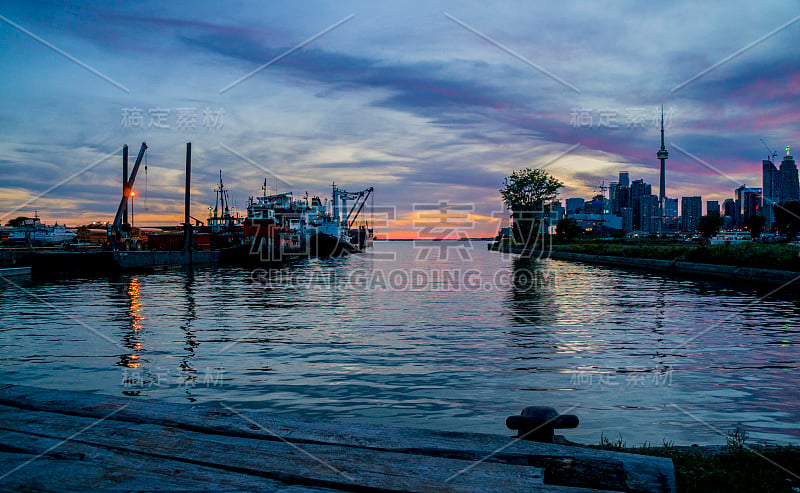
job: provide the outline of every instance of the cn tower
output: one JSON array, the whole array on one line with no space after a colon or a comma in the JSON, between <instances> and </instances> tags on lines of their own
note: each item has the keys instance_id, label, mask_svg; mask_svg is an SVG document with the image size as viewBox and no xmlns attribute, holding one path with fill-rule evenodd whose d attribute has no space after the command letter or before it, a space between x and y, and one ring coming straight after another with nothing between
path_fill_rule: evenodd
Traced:
<instances>
[{"instance_id":1,"label":"cn tower","mask_svg":"<svg viewBox=\"0 0 800 493\"><path fill-rule=\"evenodd\" d=\"M660 223L659 229L663 231L665 208L665 162L668 157L668 152L665 147L664 138L664 125L663 104L661 110L661 146L657 153L657 156L660 161L660 187L659 191Z\"/></svg>"}]
</instances>

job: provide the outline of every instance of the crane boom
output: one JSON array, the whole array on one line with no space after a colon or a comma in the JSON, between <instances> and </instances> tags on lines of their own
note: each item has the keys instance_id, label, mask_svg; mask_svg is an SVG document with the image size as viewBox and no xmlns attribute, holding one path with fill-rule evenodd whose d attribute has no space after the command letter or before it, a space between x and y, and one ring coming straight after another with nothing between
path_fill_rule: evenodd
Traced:
<instances>
[{"instance_id":1,"label":"crane boom","mask_svg":"<svg viewBox=\"0 0 800 493\"><path fill-rule=\"evenodd\" d=\"M777 157L777 152L773 151L769 147L761 137L760 140L761 142L767 150L768 152L768 159L769 161L770 157L773 159Z\"/></svg>"},{"instance_id":2,"label":"crane boom","mask_svg":"<svg viewBox=\"0 0 800 493\"><path fill-rule=\"evenodd\" d=\"M346 194L349 198L356 200L348 212L344 220L345 227L349 228L351 224L356 220L374 189L372 187L358 192ZM355 209L358 205L358 209L356 212ZM355 211L355 215L352 214Z\"/></svg>"},{"instance_id":3,"label":"crane boom","mask_svg":"<svg viewBox=\"0 0 800 493\"><path fill-rule=\"evenodd\" d=\"M126 184L125 190L128 191L132 190L137 173L147 148L146 142L142 142L142 144L133 168ZM128 194L123 193L123 194L111 227L111 234L116 233L120 229L123 212L127 206Z\"/></svg>"}]
</instances>

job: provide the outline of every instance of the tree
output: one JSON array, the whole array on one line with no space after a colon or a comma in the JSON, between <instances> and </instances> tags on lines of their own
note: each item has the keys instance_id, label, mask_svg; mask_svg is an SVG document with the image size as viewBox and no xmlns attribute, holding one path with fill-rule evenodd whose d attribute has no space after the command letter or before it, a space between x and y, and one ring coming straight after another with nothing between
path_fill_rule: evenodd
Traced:
<instances>
[{"instance_id":1,"label":"tree","mask_svg":"<svg viewBox=\"0 0 800 493\"><path fill-rule=\"evenodd\" d=\"M558 221L556 229L556 234L560 240L570 241L580 236L584 232L577 222L574 218L566 217Z\"/></svg>"},{"instance_id":2,"label":"tree","mask_svg":"<svg viewBox=\"0 0 800 493\"><path fill-rule=\"evenodd\" d=\"M790 201L774 207L775 225L779 233L782 234L787 242L792 241L800 231L800 202L796 201Z\"/></svg>"},{"instance_id":3,"label":"tree","mask_svg":"<svg viewBox=\"0 0 800 493\"><path fill-rule=\"evenodd\" d=\"M712 213L701 217L699 220L698 228L703 238L710 238L716 235L720 230L723 221L721 217L718 213Z\"/></svg>"},{"instance_id":4,"label":"tree","mask_svg":"<svg viewBox=\"0 0 800 493\"><path fill-rule=\"evenodd\" d=\"M766 221L765 217L761 215L752 215L746 219L743 224L744 228L750 231L751 239L758 239L763 231Z\"/></svg>"},{"instance_id":5,"label":"tree","mask_svg":"<svg viewBox=\"0 0 800 493\"><path fill-rule=\"evenodd\" d=\"M12 219L7 222L6 226L14 227L18 227L22 225L26 221L31 219L25 216L19 216L19 217Z\"/></svg>"},{"instance_id":6,"label":"tree","mask_svg":"<svg viewBox=\"0 0 800 493\"><path fill-rule=\"evenodd\" d=\"M510 176L504 179L504 187L500 192L504 203L511 210L514 224L514 239L528 245L533 237L533 233L542 222L544 214L548 212L558 196L558 191L564 184L542 169L527 169L514 171Z\"/></svg>"}]
</instances>

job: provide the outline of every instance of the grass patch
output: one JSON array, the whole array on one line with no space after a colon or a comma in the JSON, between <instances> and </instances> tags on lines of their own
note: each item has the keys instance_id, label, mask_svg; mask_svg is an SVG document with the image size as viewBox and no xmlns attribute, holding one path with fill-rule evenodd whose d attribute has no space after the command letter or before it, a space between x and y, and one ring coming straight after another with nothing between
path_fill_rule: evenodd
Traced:
<instances>
[{"instance_id":1,"label":"grass patch","mask_svg":"<svg viewBox=\"0 0 800 493\"><path fill-rule=\"evenodd\" d=\"M746 445L747 434L738 428L730 432L726 437L726 445L719 447L679 447L665 440L662 446L653 446L647 443L639 447L628 447L621 436L614 441L601 434L600 444L589 446L593 448L669 458L673 461L678 492L800 492L800 446L782 446Z\"/></svg>"},{"instance_id":2,"label":"grass patch","mask_svg":"<svg viewBox=\"0 0 800 493\"><path fill-rule=\"evenodd\" d=\"M754 243L711 245L702 245L673 243L669 244L640 242L598 242L587 241L552 246L554 251L639 258L649 258L667 260L677 259L690 262L794 271L800 271L800 249L791 245L783 244L766 244Z\"/></svg>"}]
</instances>

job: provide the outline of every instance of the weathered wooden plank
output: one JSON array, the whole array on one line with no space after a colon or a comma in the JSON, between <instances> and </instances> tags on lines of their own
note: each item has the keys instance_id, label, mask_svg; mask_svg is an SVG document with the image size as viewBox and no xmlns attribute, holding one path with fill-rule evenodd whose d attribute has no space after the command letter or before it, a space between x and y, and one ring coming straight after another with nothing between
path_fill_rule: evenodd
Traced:
<instances>
[{"instance_id":1,"label":"weathered wooden plank","mask_svg":"<svg viewBox=\"0 0 800 493\"><path fill-rule=\"evenodd\" d=\"M161 459L180 461L268 478L287 483L345 489L357 489L364 486L381 490L420 491L557 491L556 487L542 487L542 470L532 467L490 463L476 463L455 459L415 455L325 444L292 444L280 441L207 434L158 425L114 421L113 417L102 421L91 418L0 406L0 429L64 440L81 430L71 441ZM458 474L467 468L472 468L463 474Z\"/></svg>"},{"instance_id":2,"label":"weathered wooden plank","mask_svg":"<svg viewBox=\"0 0 800 493\"><path fill-rule=\"evenodd\" d=\"M103 416L125 403L128 407L116 414L113 418L134 423L151 423L224 435L249 437L271 440L283 439L298 443L325 443L406 453L511 464L533 465L545 469L545 483L552 484L648 492L675 492L674 470L670 459L524 441L496 435L450 432L315 421L257 413L237 413L225 408L210 406L191 406L153 401L8 385L0 388L0 403L24 408L46 410L98 418ZM258 422L260 427L247 420Z\"/></svg>"},{"instance_id":3,"label":"weathered wooden plank","mask_svg":"<svg viewBox=\"0 0 800 493\"><path fill-rule=\"evenodd\" d=\"M2 430L0 434L0 475L2 479L0 489L11 491L96 491L100 490L129 491L202 491L212 489L231 491L256 491L329 492L334 490L287 485L270 479L177 461L159 460L137 454L97 447L74 441L69 441Z\"/></svg>"}]
</instances>

